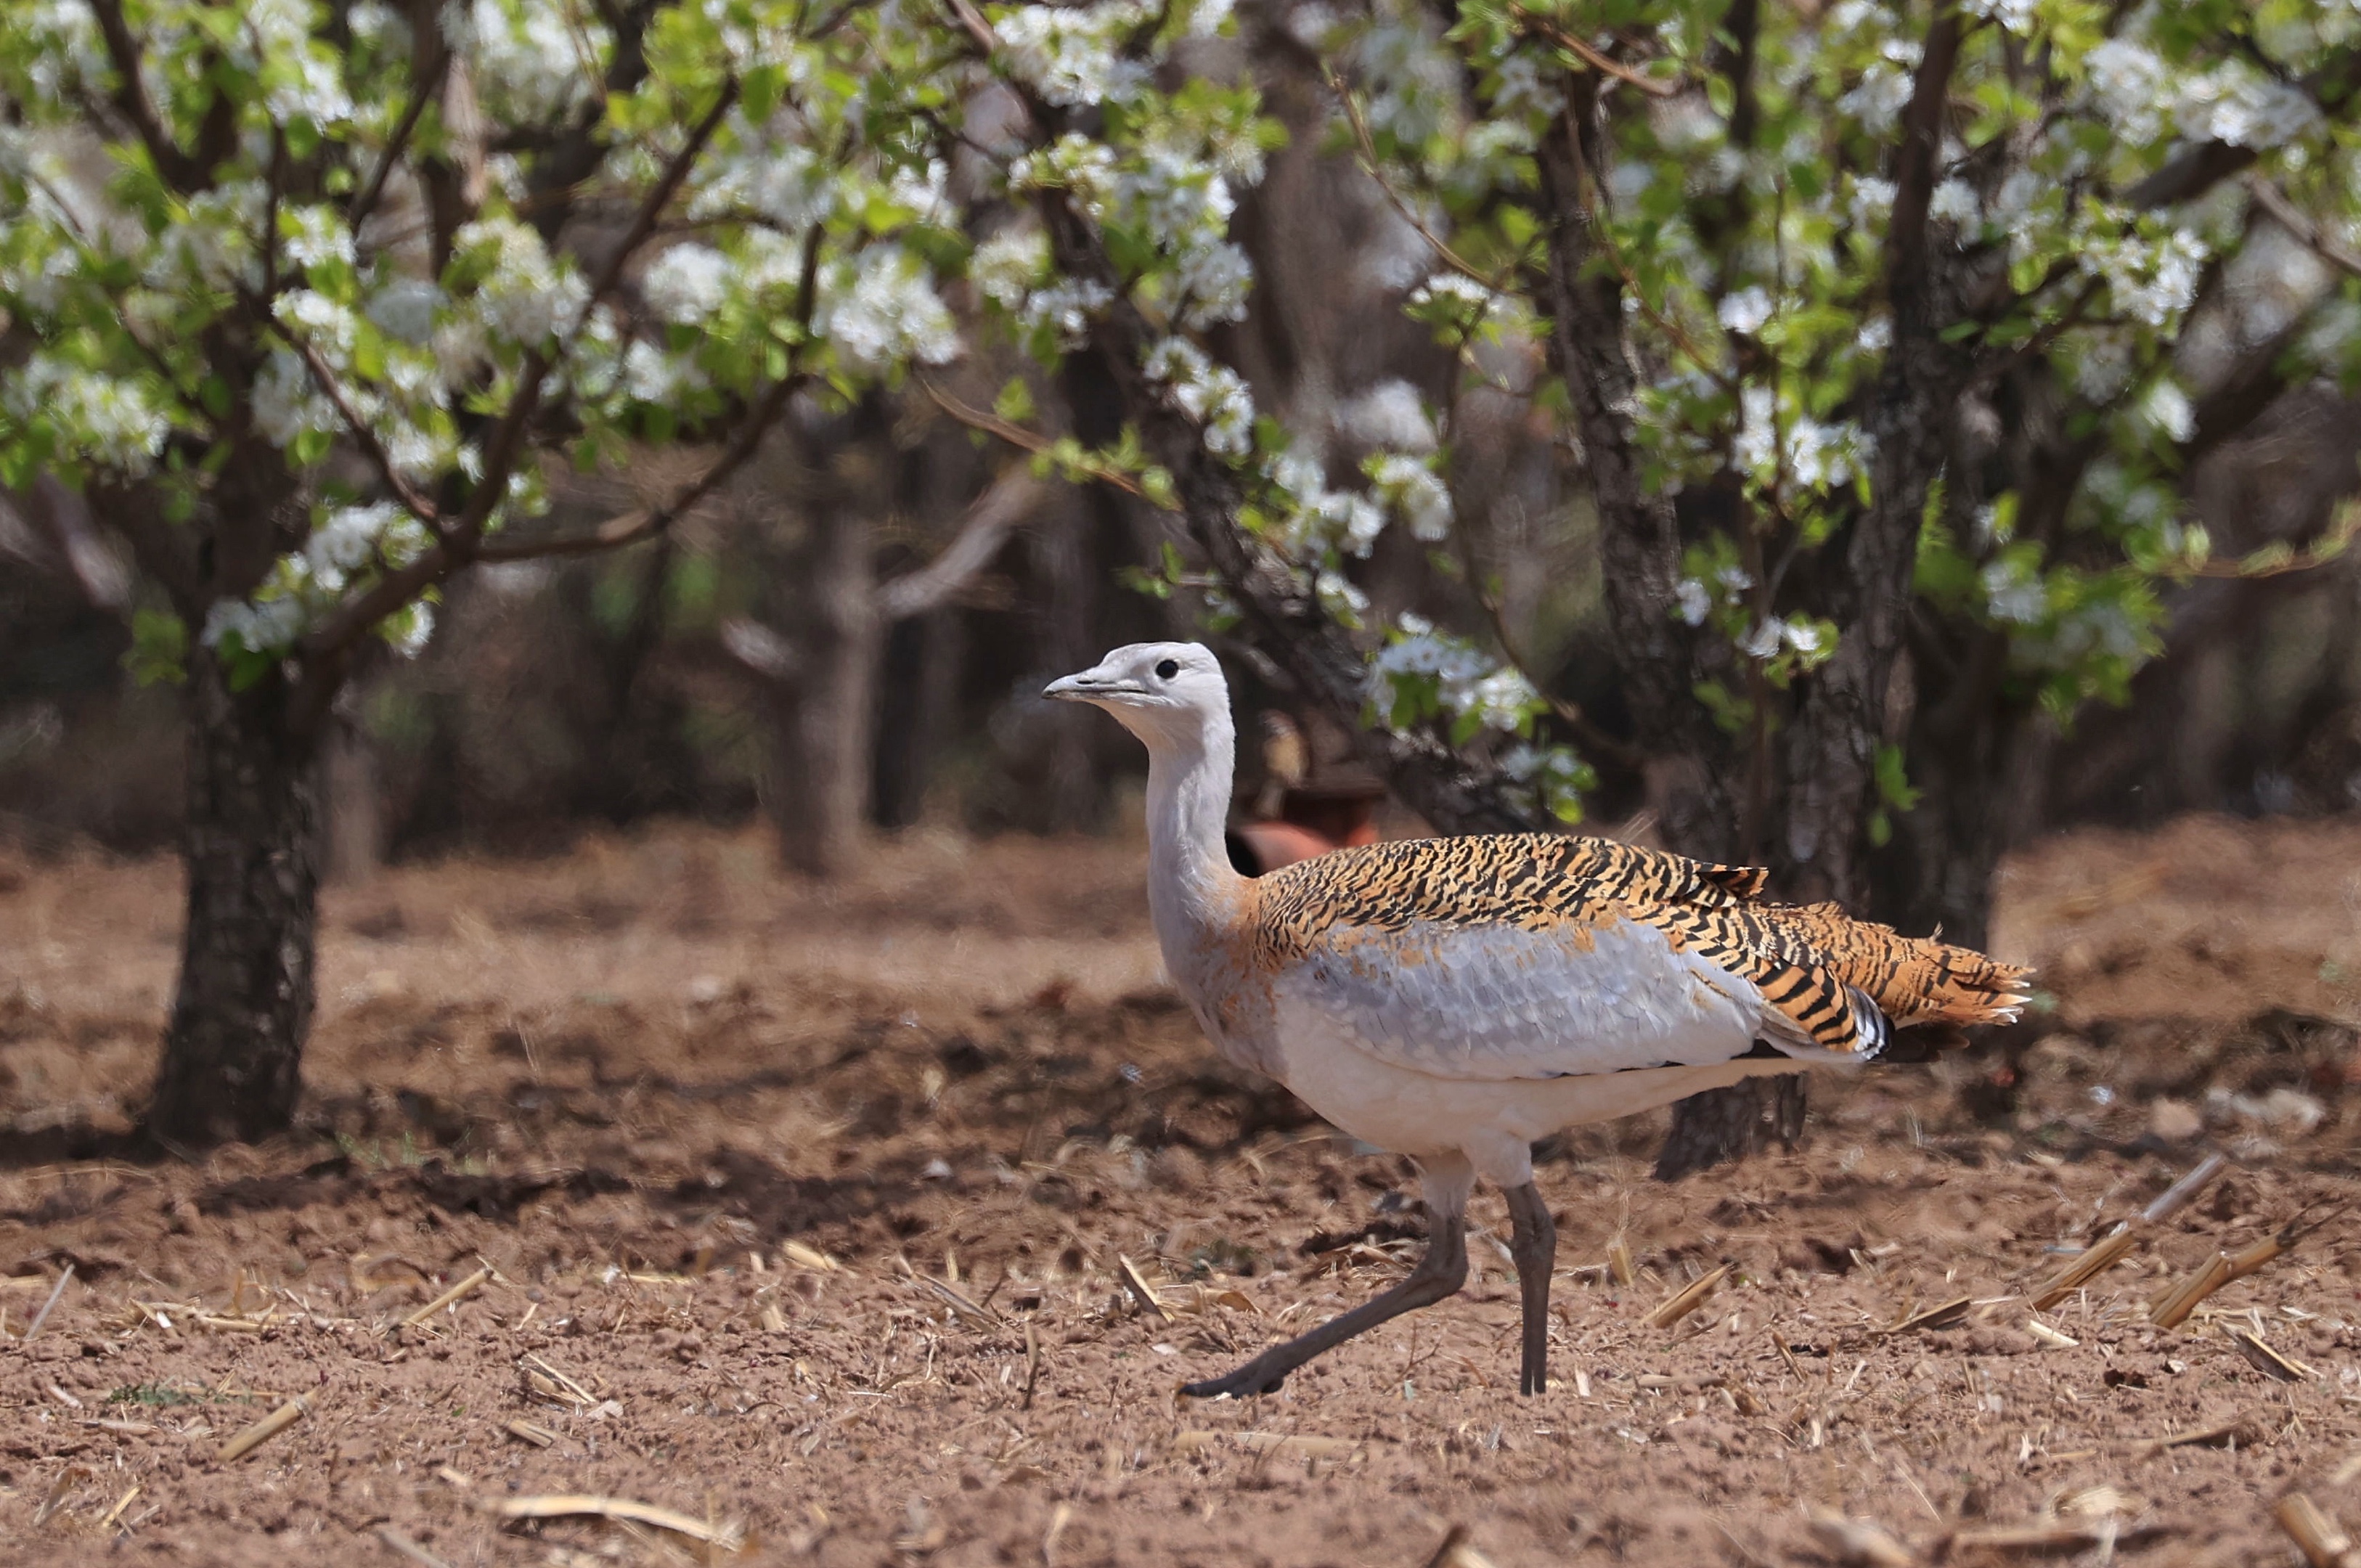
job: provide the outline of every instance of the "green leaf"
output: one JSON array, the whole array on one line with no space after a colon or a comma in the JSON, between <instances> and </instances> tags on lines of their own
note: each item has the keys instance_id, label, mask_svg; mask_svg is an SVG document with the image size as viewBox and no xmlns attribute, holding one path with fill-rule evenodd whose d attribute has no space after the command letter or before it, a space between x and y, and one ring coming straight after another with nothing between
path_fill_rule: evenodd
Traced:
<instances>
[{"instance_id":1,"label":"green leaf","mask_svg":"<svg viewBox=\"0 0 2361 1568\"><path fill-rule=\"evenodd\" d=\"M1000 389L994 400L993 410L996 416L1012 424L1029 424L1037 416L1038 411L1030 386L1023 377L1011 377Z\"/></svg>"}]
</instances>

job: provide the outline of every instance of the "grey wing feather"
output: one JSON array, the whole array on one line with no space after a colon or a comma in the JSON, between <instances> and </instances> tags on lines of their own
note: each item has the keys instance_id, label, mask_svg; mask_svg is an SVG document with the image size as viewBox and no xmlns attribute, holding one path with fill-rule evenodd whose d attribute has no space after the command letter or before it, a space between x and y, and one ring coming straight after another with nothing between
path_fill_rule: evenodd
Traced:
<instances>
[{"instance_id":1,"label":"grey wing feather","mask_svg":"<svg viewBox=\"0 0 2361 1568\"><path fill-rule=\"evenodd\" d=\"M1326 1035L1398 1066L1444 1077L1480 1080L1534 1079L1728 1060L1750 1049L1766 1010L1751 982L1674 948L1659 931L1631 921L1615 921L1587 928L1532 931L1518 927L1414 925L1403 930L1334 927L1277 983L1282 1031Z\"/></svg>"}]
</instances>

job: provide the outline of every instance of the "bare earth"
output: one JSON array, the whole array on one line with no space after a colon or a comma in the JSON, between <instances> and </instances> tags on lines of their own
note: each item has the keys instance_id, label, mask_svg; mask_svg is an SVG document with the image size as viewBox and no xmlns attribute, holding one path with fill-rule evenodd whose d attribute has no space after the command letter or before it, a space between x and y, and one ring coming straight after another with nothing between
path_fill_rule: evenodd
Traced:
<instances>
[{"instance_id":1,"label":"bare earth","mask_svg":"<svg viewBox=\"0 0 2361 1568\"><path fill-rule=\"evenodd\" d=\"M1872 1519L1927 1561L2118 1560L2137 1564L2292 1562L2269 1508L2290 1487L2361 1520L2361 1223L2360 1136L2361 823L2257 826L2195 819L2152 837L2088 834L2040 845L2009 868L1997 948L2042 966L2056 1014L1958 1062L1817 1080L1806 1147L1665 1188L1645 1179L1661 1117L1575 1135L1541 1169L1562 1234L1552 1390L1515 1398L1515 1291L1498 1195L1478 1196L1469 1289L1335 1353L1264 1401L1186 1405L1173 1390L1399 1277L1421 1234L1402 1164L1348 1147L1280 1093L1218 1066L1159 980L1133 843L900 842L855 886L828 893L779 879L760 838L675 830L588 844L563 861L406 869L330 898L305 1135L187 1167L109 1155L145 1080L174 963L179 893L169 862L0 865L0 1560L443 1563L766 1563L1423 1564L1461 1525L1460 1565L1839 1562L1813 1513ZM2214 1147L2236 1168L2083 1291L2035 1314L2028 1287ZM2172 1331L2145 1321L2157 1288L2301 1217L2326 1223ZM551 1497L625 1499L679 1517L503 1519ZM309 1410L239 1461L217 1462L224 1441L300 1393ZM1699 1309L1660 1329L1648 1310L1720 1263L1735 1266ZM2229 1335L2242 1326L2303 1366L2283 1381ZM401 1320L488 1268L474 1290L413 1326ZM19 1336L70 1264L73 1275L35 1337ZM1952 1326L1892 1328L1964 1297ZM1638 1270L1625 1284L1607 1266L1620 1238Z\"/></svg>"}]
</instances>

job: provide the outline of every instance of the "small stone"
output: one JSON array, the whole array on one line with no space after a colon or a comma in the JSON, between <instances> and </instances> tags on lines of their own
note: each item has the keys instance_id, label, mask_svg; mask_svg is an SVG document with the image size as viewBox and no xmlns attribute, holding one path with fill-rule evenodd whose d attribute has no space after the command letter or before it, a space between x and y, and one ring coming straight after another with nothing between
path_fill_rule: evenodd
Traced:
<instances>
[{"instance_id":1,"label":"small stone","mask_svg":"<svg viewBox=\"0 0 2361 1568\"><path fill-rule=\"evenodd\" d=\"M2161 1098L2151 1106L2149 1121L2150 1133L2158 1140L2167 1143L2184 1143L2195 1137L2202 1131L2202 1119L2195 1107L2184 1102Z\"/></svg>"}]
</instances>

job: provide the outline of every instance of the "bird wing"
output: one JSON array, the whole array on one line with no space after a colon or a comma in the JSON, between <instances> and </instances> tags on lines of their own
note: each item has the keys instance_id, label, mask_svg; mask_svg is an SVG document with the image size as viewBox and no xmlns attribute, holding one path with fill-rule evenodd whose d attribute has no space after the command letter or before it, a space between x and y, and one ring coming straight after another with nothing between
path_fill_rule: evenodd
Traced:
<instances>
[{"instance_id":1,"label":"bird wing","mask_svg":"<svg viewBox=\"0 0 2361 1568\"><path fill-rule=\"evenodd\" d=\"M1281 1034L1290 1040L1340 1039L1393 1064L1452 1079L1517 1080L1719 1062L1747 1053L1759 1030L1763 1003L1752 983L1673 945L1662 933L1638 922L1613 917L1538 932L1500 925L1472 927L1420 922L1397 930L1340 922L1324 932L1274 983Z\"/></svg>"},{"instance_id":2,"label":"bird wing","mask_svg":"<svg viewBox=\"0 0 2361 1568\"><path fill-rule=\"evenodd\" d=\"M1763 900L1763 871L1695 861L1599 839L1546 835L1504 835L1389 843L1313 858L1262 880L1256 927L1266 970L1300 1026L1345 1029L1366 1048L1405 1066L1472 1077L1514 1078L1729 1060L1763 1038L1789 1055L1861 1060L1886 1048L1893 1021L1949 1025L2004 1021L2023 1001L2024 973L1975 953L1852 919L1835 905L1789 906Z\"/></svg>"}]
</instances>

